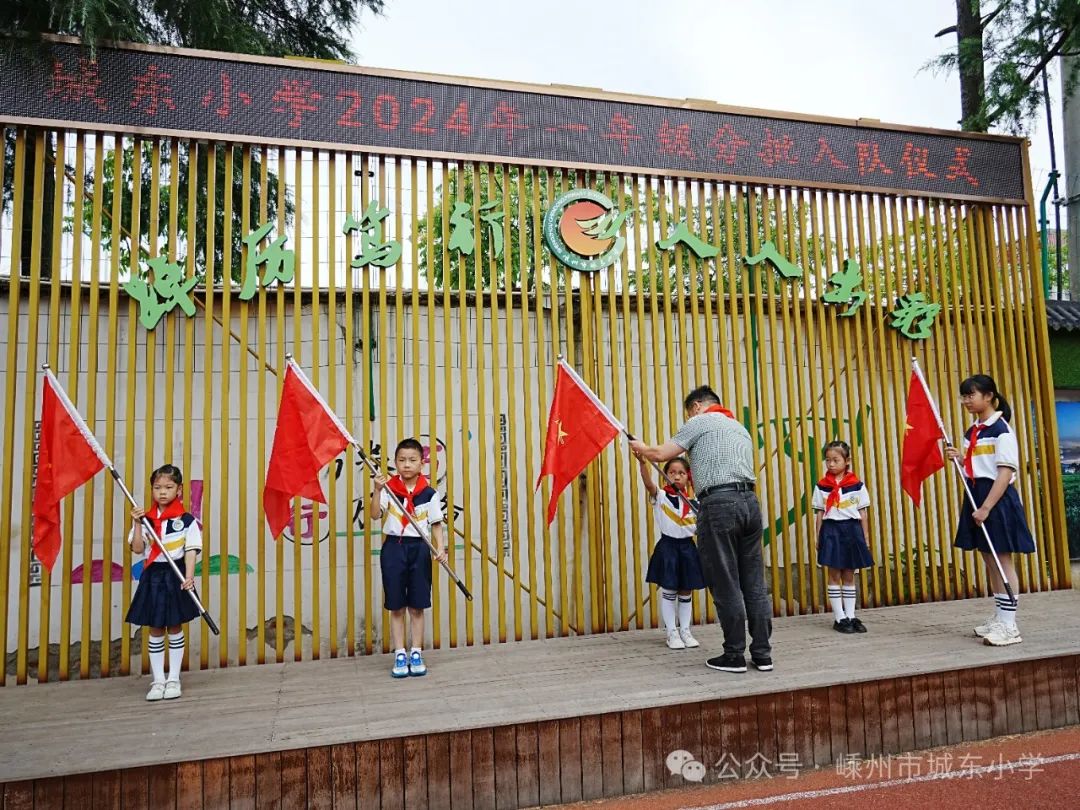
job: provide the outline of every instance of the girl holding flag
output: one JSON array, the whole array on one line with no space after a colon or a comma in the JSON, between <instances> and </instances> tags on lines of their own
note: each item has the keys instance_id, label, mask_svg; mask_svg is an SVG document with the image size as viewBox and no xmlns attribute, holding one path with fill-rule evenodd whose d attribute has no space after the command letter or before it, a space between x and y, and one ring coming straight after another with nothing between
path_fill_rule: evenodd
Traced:
<instances>
[{"instance_id":1,"label":"girl holding flag","mask_svg":"<svg viewBox=\"0 0 1080 810\"><path fill-rule=\"evenodd\" d=\"M815 486L812 504L815 515L819 564L828 568L828 581L827 592L834 611L834 630L846 634L867 632L865 625L854 615L857 596L854 575L856 570L872 566L873 560L867 541L868 532L867 513L870 503L866 487L850 470L850 446L842 441L833 441L825 446L824 457L827 473Z\"/></svg>"},{"instance_id":2,"label":"girl holding flag","mask_svg":"<svg viewBox=\"0 0 1080 810\"><path fill-rule=\"evenodd\" d=\"M671 483L660 489L653 480L649 462L639 457L640 475L653 506L656 526L660 536L650 558L645 581L659 586L661 595L661 613L667 633L667 646L671 649L695 648L701 646L691 633L692 615L692 591L705 588L705 582L698 550L693 539L696 533L696 517L688 500L692 498L689 463L682 456L669 460L663 467L664 474Z\"/></svg>"},{"instance_id":3,"label":"girl holding flag","mask_svg":"<svg viewBox=\"0 0 1080 810\"><path fill-rule=\"evenodd\" d=\"M978 508L974 508L968 499L964 498L954 546L966 551L977 550L983 555L997 610L973 631L988 645L1005 646L1022 642L1016 623L1017 604L1007 593L1002 576L1006 576L1014 595L1019 588L1012 553L1035 553L1035 547L1014 482L1019 465L1018 442L1008 423L1012 411L991 377L979 374L966 379L960 384L961 404L977 421L965 431L962 451L949 446L946 451L951 460L962 460L964 476ZM986 540L983 527L992 539L994 553Z\"/></svg>"},{"instance_id":4,"label":"girl holding flag","mask_svg":"<svg viewBox=\"0 0 1080 810\"><path fill-rule=\"evenodd\" d=\"M194 572L196 557L202 550L202 538L196 519L186 511L181 499L183 475L174 465L165 465L152 472L150 479L154 504L147 510L135 506L131 514L135 523L127 539L135 555L145 555L143 571L126 617L127 622L149 628L149 658L153 680L145 700L175 699L181 696L180 676L184 652L183 625L199 616L200 612L194 601L184 592L194 589ZM160 547L144 535L142 521L144 517L150 520L156 533L162 538L166 552L185 577L183 584L161 554ZM168 633L168 675L165 669L166 629Z\"/></svg>"}]
</instances>

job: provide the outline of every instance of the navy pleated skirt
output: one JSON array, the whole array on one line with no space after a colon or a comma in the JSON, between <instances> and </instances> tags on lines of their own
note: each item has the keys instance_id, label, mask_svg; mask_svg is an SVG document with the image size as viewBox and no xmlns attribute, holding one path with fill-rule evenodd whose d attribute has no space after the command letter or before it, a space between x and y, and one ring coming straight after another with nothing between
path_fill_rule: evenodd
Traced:
<instances>
[{"instance_id":1,"label":"navy pleated skirt","mask_svg":"<svg viewBox=\"0 0 1080 810\"><path fill-rule=\"evenodd\" d=\"M1028 527L1016 487L1010 485L1002 497L990 512L985 524L996 552L1034 553L1036 549L1033 537ZM973 510L965 494L954 542L956 547L965 550L990 551L984 532L973 520ZM992 488L994 480L985 478L977 478L970 482L976 503L981 505Z\"/></svg>"},{"instance_id":2,"label":"navy pleated skirt","mask_svg":"<svg viewBox=\"0 0 1080 810\"><path fill-rule=\"evenodd\" d=\"M835 520L827 519L822 521L818 547L818 561L820 565L834 569L847 570L855 570L873 566L874 562L866 541L860 519Z\"/></svg>"},{"instance_id":3,"label":"navy pleated skirt","mask_svg":"<svg viewBox=\"0 0 1080 810\"><path fill-rule=\"evenodd\" d=\"M190 595L181 589L181 582L167 562L155 562L144 567L125 620L133 625L162 628L184 624L191 621L200 615ZM186 573L185 561L181 559L175 562L182 573Z\"/></svg>"},{"instance_id":4,"label":"navy pleated skirt","mask_svg":"<svg viewBox=\"0 0 1080 810\"><path fill-rule=\"evenodd\" d=\"M674 538L663 534L656 545L650 558L645 580L667 590L686 591L706 588L698 549L692 537Z\"/></svg>"}]
</instances>

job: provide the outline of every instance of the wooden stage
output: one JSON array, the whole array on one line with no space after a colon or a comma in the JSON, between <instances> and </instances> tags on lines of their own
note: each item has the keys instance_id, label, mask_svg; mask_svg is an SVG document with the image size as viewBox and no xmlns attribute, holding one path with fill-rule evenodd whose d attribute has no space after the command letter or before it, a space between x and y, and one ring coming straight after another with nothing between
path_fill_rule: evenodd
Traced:
<instances>
[{"instance_id":1,"label":"wooden stage","mask_svg":"<svg viewBox=\"0 0 1080 810\"><path fill-rule=\"evenodd\" d=\"M803 768L832 764L845 755L872 756L1080 723L1080 592L1023 595L1020 620L1025 642L1002 650L985 646L970 633L992 603L987 599L862 611L869 634L858 636L837 635L825 615L785 618L774 622L774 672L736 675L708 670L703 659L719 652L719 626L698 627L701 650L668 651L657 629L430 652L428 677L392 680L386 655L186 673L182 700L152 705L143 700L149 678L124 677L0 689L0 777L5 808L89 807L478 808L517 808L633 793L686 784L664 766L668 753L683 748L707 766L706 781L760 770L765 761Z\"/></svg>"}]
</instances>

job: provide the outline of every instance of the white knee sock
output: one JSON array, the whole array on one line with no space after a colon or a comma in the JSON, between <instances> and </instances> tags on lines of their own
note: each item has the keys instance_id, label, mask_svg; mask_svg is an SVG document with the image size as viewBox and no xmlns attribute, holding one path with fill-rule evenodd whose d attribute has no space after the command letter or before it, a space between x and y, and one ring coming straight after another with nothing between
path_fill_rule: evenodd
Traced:
<instances>
[{"instance_id":1,"label":"white knee sock","mask_svg":"<svg viewBox=\"0 0 1080 810\"><path fill-rule=\"evenodd\" d=\"M692 623L692 596L680 596L678 598L678 620L680 628L688 630Z\"/></svg>"},{"instance_id":2,"label":"white knee sock","mask_svg":"<svg viewBox=\"0 0 1080 810\"><path fill-rule=\"evenodd\" d=\"M842 589L840 585L827 585L827 591L828 597L834 612L834 617L835 621L841 621L845 618L845 614L842 601Z\"/></svg>"},{"instance_id":3,"label":"white knee sock","mask_svg":"<svg viewBox=\"0 0 1080 810\"><path fill-rule=\"evenodd\" d=\"M183 631L176 634L168 634L168 680L173 681L178 681L180 680L185 644Z\"/></svg>"},{"instance_id":4,"label":"white knee sock","mask_svg":"<svg viewBox=\"0 0 1080 810\"><path fill-rule=\"evenodd\" d=\"M856 594L856 585L842 585L842 598L844 614L846 618L851 619L855 618Z\"/></svg>"},{"instance_id":5,"label":"white knee sock","mask_svg":"<svg viewBox=\"0 0 1080 810\"><path fill-rule=\"evenodd\" d=\"M997 611L997 619L1010 627L1015 627L1016 623L1016 615L1018 605L1014 605L1010 599L1007 593L994 595Z\"/></svg>"},{"instance_id":6,"label":"white knee sock","mask_svg":"<svg viewBox=\"0 0 1080 810\"><path fill-rule=\"evenodd\" d=\"M661 589L661 616L667 630L670 632L676 628L676 603L677 595L676 591L672 590Z\"/></svg>"},{"instance_id":7,"label":"white knee sock","mask_svg":"<svg viewBox=\"0 0 1080 810\"><path fill-rule=\"evenodd\" d=\"M148 643L149 651L149 659L153 681L156 683L164 683L165 679L165 636L157 637L151 636Z\"/></svg>"}]
</instances>

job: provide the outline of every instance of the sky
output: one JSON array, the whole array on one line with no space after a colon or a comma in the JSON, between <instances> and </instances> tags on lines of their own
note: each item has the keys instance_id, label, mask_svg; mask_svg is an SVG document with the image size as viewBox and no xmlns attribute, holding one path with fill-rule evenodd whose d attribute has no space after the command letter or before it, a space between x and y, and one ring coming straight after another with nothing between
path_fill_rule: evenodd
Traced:
<instances>
[{"instance_id":1,"label":"sky","mask_svg":"<svg viewBox=\"0 0 1080 810\"><path fill-rule=\"evenodd\" d=\"M953 34L935 40L934 33L955 22L955 0L906 0L899 2L856 0L780 0L751 2L728 0L609 1L549 0L539 3L504 0L387 0L383 17L365 12L352 41L359 65L542 84L566 84L663 97L705 99L723 104L849 118L874 118L890 123L959 129L959 85L956 77L921 69L929 60L957 44ZM1033 183L1038 197L1051 167L1044 113L1029 129ZM1060 111L1060 80L1051 77L1052 108ZM1055 124L1059 168L1064 164L1059 115Z\"/></svg>"}]
</instances>

